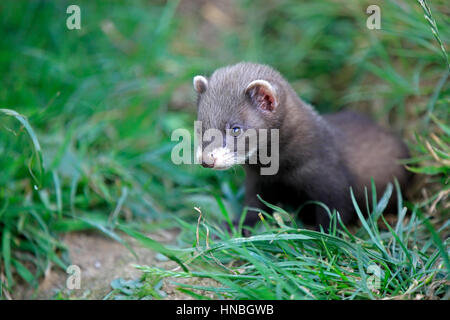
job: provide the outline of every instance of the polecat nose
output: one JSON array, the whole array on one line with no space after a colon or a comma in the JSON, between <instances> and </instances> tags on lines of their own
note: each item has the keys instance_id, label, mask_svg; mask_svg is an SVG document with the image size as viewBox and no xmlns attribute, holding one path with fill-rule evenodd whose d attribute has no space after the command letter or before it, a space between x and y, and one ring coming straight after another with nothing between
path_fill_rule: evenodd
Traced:
<instances>
[{"instance_id":1,"label":"polecat nose","mask_svg":"<svg viewBox=\"0 0 450 320\"><path fill-rule=\"evenodd\" d=\"M210 164L203 161L202 161L201 165L206 168L213 168L214 166L214 164Z\"/></svg>"}]
</instances>

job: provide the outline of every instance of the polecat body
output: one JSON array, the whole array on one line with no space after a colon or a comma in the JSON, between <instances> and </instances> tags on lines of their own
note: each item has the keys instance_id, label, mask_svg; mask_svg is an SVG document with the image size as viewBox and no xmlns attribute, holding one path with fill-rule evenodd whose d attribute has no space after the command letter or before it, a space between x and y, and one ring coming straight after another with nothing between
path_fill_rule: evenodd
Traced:
<instances>
[{"instance_id":1,"label":"polecat body","mask_svg":"<svg viewBox=\"0 0 450 320\"><path fill-rule=\"evenodd\" d=\"M254 164L244 163L246 174L246 185L245 205L254 209L249 210L244 223L253 226L258 219L258 208L268 210L257 198L257 194L270 203L288 204L297 208L308 200L323 202L332 210L338 210L344 223L350 222L355 216L350 194L350 186L353 190L356 198L361 204L365 204L364 187L370 188L371 177L375 181L378 195L383 192L387 184L397 178L402 190L406 187L410 175L397 160L408 157L408 150L400 139L378 126L365 116L351 111L344 111L322 116L317 113L312 107L301 100L286 80L276 71L268 66L250 63L240 63L216 70L209 78L198 76L194 78L194 86L198 94L198 119L202 124L202 134L208 129L215 128L224 134L224 139L216 142L217 147L205 153L205 148L212 142L204 141L197 151L197 159L206 167L217 169L226 169L238 163L243 157L238 155L235 147L230 146L250 129L279 129L279 168L275 175L262 175L260 170L262 166L259 162ZM302 210L307 221L328 228L329 216L321 206L313 206L313 211ZM248 160L249 154L261 150L250 150L244 158Z\"/></svg>"}]
</instances>

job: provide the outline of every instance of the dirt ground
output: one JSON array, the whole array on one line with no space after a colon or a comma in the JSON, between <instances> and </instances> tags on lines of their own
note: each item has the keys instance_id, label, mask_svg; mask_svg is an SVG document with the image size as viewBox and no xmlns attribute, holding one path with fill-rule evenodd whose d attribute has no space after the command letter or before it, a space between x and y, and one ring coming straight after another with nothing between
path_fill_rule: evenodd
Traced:
<instances>
[{"instance_id":1,"label":"dirt ground","mask_svg":"<svg viewBox=\"0 0 450 320\"><path fill-rule=\"evenodd\" d=\"M128 242L137 255L137 258L123 245L97 232L73 232L65 235L63 241L67 246L72 264L80 267L81 273L81 284L80 289L67 290L66 284L69 274L55 266L51 268L39 285L38 289L34 290L23 284L19 284L15 289L12 295L12 299L53 299L58 292L64 292L63 297L74 299L102 299L112 291L111 283L114 279L121 278L128 280L135 280L140 278L142 272L136 269L133 264L161 267L169 270L175 268L176 264L171 261L162 261L154 251L141 246L132 238L123 235L124 240ZM184 294L177 290L175 285L171 284L171 279L165 279L161 290L167 294L166 299L193 299L188 295ZM177 235L177 230L161 230L148 235L153 239L165 244L173 242ZM211 285L212 281L205 279L188 278L190 279L175 279L180 283Z\"/></svg>"},{"instance_id":2,"label":"dirt ground","mask_svg":"<svg viewBox=\"0 0 450 320\"><path fill-rule=\"evenodd\" d=\"M80 267L81 273L81 284L80 289L68 290L66 284L69 274L57 266L50 268L46 275L40 282L38 288L34 289L23 283L16 286L12 294L11 299L54 299L59 292L62 298L79 299L103 299L112 291L111 282L115 279L122 278L126 280L137 280L142 276L142 272L134 267L134 264L165 268L164 269L171 270L178 266L172 261L163 259L155 252L142 246L134 239L126 235L120 235L130 246L136 254L137 258L122 244L98 232L90 231L88 232L74 232L65 234L62 240L67 247L71 263ZM172 279L168 278L163 281L162 291L168 295L164 299L192 299L192 297L177 290L177 286L171 283L173 281L195 285L213 286L218 285L213 280L194 278L182 278ZM163 244L173 244L178 234L177 228L166 230L162 229L146 235ZM396 216L387 215L387 220L393 225L396 221ZM202 292L211 298L215 298L212 294Z\"/></svg>"}]
</instances>

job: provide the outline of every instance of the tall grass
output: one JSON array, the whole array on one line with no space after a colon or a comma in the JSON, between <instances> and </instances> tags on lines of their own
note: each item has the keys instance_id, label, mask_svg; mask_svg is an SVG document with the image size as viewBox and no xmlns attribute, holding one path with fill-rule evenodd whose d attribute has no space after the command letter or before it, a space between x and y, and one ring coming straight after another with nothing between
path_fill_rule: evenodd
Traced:
<instances>
[{"instance_id":1,"label":"tall grass","mask_svg":"<svg viewBox=\"0 0 450 320\"><path fill-rule=\"evenodd\" d=\"M333 216L337 223L330 229L330 234L292 227L290 222L268 216L263 229L256 235L246 238L227 238L217 243L211 242L205 230L210 230L214 235L214 228L203 218L197 227L201 235L200 241L192 248L178 254L192 254L184 259L190 270L186 272L179 268L168 270L147 266L137 266L144 274L143 281L154 283L163 278L168 278L179 287L179 290L196 298L208 298L207 293L213 293L215 298L248 299L401 299L448 298L448 280L449 257L440 238L420 238L426 228L425 218L416 207L412 211L410 215L406 215L407 209L403 204L398 184L396 191L399 197L397 224L391 227L382 215L393 189L391 184L379 202L375 203L368 219L364 218L358 205L354 202L362 226L360 230L354 234L349 232L342 224L338 215ZM177 278L207 278L216 281L216 286L195 285L177 282ZM196 230L191 230L186 234L194 234ZM285 211L279 207L278 214ZM341 228L335 228L340 224Z\"/></svg>"}]
</instances>

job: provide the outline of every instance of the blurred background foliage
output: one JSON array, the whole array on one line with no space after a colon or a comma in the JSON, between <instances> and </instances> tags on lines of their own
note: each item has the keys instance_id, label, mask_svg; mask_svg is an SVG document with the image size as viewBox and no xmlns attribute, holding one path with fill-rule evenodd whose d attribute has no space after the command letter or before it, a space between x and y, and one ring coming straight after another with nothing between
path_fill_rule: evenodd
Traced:
<instances>
[{"instance_id":1,"label":"blurred background foliage","mask_svg":"<svg viewBox=\"0 0 450 320\"><path fill-rule=\"evenodd\" d=\"M225 172L215 172L188 165L176 166L170 161L171 133L176 128L192 129L195 116L195 96L191 87L192 77L198 74L208 75L218 67L241 61L251 61L269 64L279 70L290 82L299 95L323 113L347 107L368 113L384 125L401 134L411 147L413 158L407 163L423 174L412 200L435 213L437 224L448 220L449 126L449 67L445 50L450 38L448 2L441 0L430 1L431 18L419 2L398 0L380 1L333 0L235 1L23 1L5 0L0 2L0 109L0 128L0 276L4 287L13 288L16 273L32 285L54 264L64 267L67 263L58 233L95 228L120 241L113 229L118 220L146 230L171 226L170 214L195 218L192 207L210 208L211 215L218 211L217 196L235 213L241 207L243 171L239 168ZM381 30L366 29L367 6L377 3L381 9ZM75 3L81 7L81 30L67 30L67 6Z\"/></svg>"}]
</instances>

